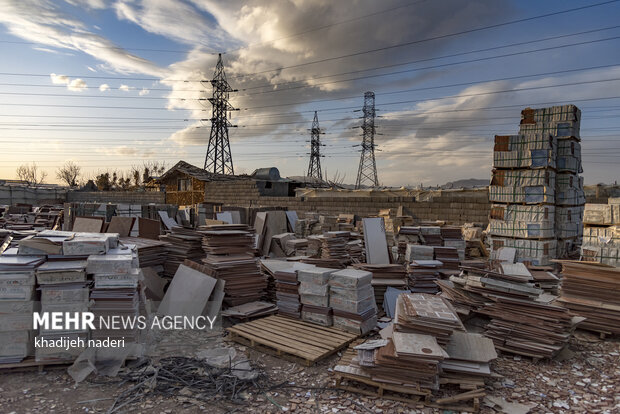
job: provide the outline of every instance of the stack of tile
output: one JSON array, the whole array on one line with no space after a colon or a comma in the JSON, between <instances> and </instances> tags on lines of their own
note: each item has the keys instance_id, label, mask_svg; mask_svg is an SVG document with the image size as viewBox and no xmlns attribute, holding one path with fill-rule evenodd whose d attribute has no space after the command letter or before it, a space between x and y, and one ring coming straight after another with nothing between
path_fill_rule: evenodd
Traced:
<instances>
[{"instance_id":1,"label":"stack of tile","mask_svg":"<svg viewBox=\"0 0 620 414\"><path fill-rule=\"evenodd\" d=\"M83 260L63 260L59 261L49 261L41 265L37 270L36 274L41 293L41 312L85 312L89 310L89 287L86 276L86 268L87 262ZM77 348L69 349L49 347L40 347L35 350L36 361L64 360L72 362L84 348ZM41 328L39 337L48 340L57 340L61 338L68 338L75 341L80 338L85 341L88 337L88 329L76 329L47 331Z\"/></svg>"},{"instance_id":2,"label":"stack of tile","mask_svg":"<svg viewBox=\"0 0 620 414\"><path fill-rule=\"evenodd\" d=\"M330 275L336 271L333 269L316 267L308 269L302 269L298 271L299 288L300 300L302 304L302 313L301 311L302 320L318 324L324 326L332 326L333 322L332 314L332 310L329 306L329 284Z\"/></svg>"},{"instance_id":3,"label":"stack of tile","mask_svg":"<svg viewBox=\"0 0 620 414\"><path fill-rule=\"evenodd\" d=\"M533 278L534 285L542 290L547 293L558 296L561 282L560 278L551 272L552 268L544 267L530 267L529 270Z\"/></svg>"},{"instance_id":4,"label":"stack of tile","mask_svg":"<svg viewBox=\"0 0 620 414\"><path fill-rule=\"evenodd\" d=\"M35 293L35 269L44 261L44 257L30 256L16 256L0 255L0 363L13 363L20 362L34 352L33 345L35 333L32 328L33 312L38 311Z\"/></svg>"},{"instance_id":5,"label":"stack of tile","mask_svg":"<svg viewBox=\"0 0 620 414\"><path fill-rule=\"evenodd\" d=\"M484 314L492 318L490 323L486 327L484 335L492 339L496 348L508 352L538 358L551 358L558 354L567 344L572 332L580 320L571 316L566 308L540 301L499 296L495 298L495 302L479 309L478 313Z\"/></svg>"},{"instance_id":6,"label":"stack of tile","mask_svg":"<svg viewBox=\"0 0 620 414\"><path fill-rule=\"evenodd\" d=\"M350 257L348 254L346 246L351 232L345 231L333 231L331 232L327 232L322 236L318 237L321 243L321 253L320 258L323 263L321 264L317 263L317 265L331 265L328 267L343 267L350 263Z\"/></svg>"},{"instance_id":7,"label":"stack of tile","mask_svg":"<svg viewBox=\"0 0 620 414\"><path fill-rule=\"evenodd\" d=\"M405 262L410 262L414 260L434 260L434 246L417 245L413 244L408 244L406 248L405 257Z\"/></svg>"},{"instance_id":8,"label":"stack of tile","mask_svg":"<svg viewBox=\"0 0 620 414\"><path fill-rule=\"evenodd\" d=\"M398 296L394 321L394 331L399 332L414 333L434 336L440 345L446 345L449 341L450 336L454 330L464 331L465 330L453 307L446 300L439 296L421 293L403 293Z\"/></svg>"},{"instance_id":9,"label":"stack of tile","mask_svg":"<svg viewBox=\"0 0 620 414\"><path fill-rule=\"evenodd\" d=\"M449 356L439 345L434 336L398 331L394 331L386 346L375 349L373 365L369 368L373 381L384 382L409 386L416 384L422 388L437 389L439 385L438 377L440 362Z\"/></svg>"},{"instance_id":10,"label":"stack of tile","mask_svg":"<svg viewBox=\"0 0 620 414\"><path fill-rule=\"evenodd\" d=\"M536 265L548 265L553 258L565 256L573 251L581 235L581 220L585 198L582 179L579 175L582 171L579 129L581 112L573 104L540 109L523 109L519 135L495 136L493 179L489 189L492 206L490 217L489 230L492 254L503 246L517 248L517 260Z\"/></svg>"},{"instance_id":11,"label":"stack of tile","mask_svg":"<svg viewBox=\"0 0 620 414\"><path fill-rule=\"evenodd\" d=\"M442 246L442 242L441 227L437 226L420 226L420 232L424 240L424 244L428 246Z\"/></svg>"},{"instance_id":12,"label":"stack of tile","mask_svg":"<svg viewBox=\"0 0 620 414\"><path fill-rule=\"evenodd\" d=\"M456 247L434 247L434 256L435 260L441 261L443 265L443 269L448 271L453 270L451 271L457 270L458 272L460 261L460 256L458 251Z\"/></svg>"},{"instance_id":13,"label":"stack of tile","mask_svg":"<svg viewBox=\"0 0 620 414\"><path fill-rule=\"evenodd\" d=\"M613 266L620 267L620 198L608 198L608 204L586 204L583 219L583 243L581 249L582 260L593 261Z\"/></svg>"},{"instance_id":14,"label":"stack of tile","mask_svg":"<svg viewBox=\"0 0 620 414\"><path fill-rule=\"evenodd\" d=\"M301 310L302 306L300 301L299 290L299 284L296 271L276 271L274 274L276 290L276 296L278 309L278 313L284 315L297 319L301 319Z\"/></svg>"},{"instance_id":15,"label":"stack of tile","mask_svg":"<svg viewBox=\"0 0 620 414\"><path fill-rule=\"evenodd\" d=\"M492 340L480 334L466 332L454 331L446 348L449 357L442 361L441 366L440 383L455 383L460 384L464 383L475 386L485 387L484 378L491 376L490 361L497 358L497 354Z\"/></svg>"},{"instance_id":16,"label":"stack of tile","mask_svg":"<svg viewBox=\"0 0 620 414\"><path fill-rule=\"evenodd\" d=\"M407 262L405 258L407 247L410 244L422 244L422 238L419 227L409 226L401 226L399 230L397 238L398 254L398 262L403 264Z\"/></svg>"},{"instance_id":17,"label":"stack of tile","mask_svg":"<svg viewBox=\"0 0 620 414\"><path fill-rule=\"evenodd\" d=\"M581 328L609 335L614 334L620 334L620 269L584 262L562 262L562 280L561 295L558 301L573 313L587 319L578 326Z\"/></svg>"},{"instance_id":18,"label":"stack of tile","mask_svg":"<svg viewBox=\"0 0 620 414\"><path fill-rule=\"evenodd\" d=\"M123 244L135 246L137 250L138 259L140 268L163 266L167 261L167 251L168 245L166 242L143 238L133 237L120 237L119 241Z\"/></svg>"},{"instance_id":19,"label":"stack of tile","mask_svg":"<svg viewBox=\"0 0 620 414\"><path fill-rule=\"evenodd\" d=\"M104 255L92 255L88 257L86 271L94 279L94 286L89 297L93 303L90 309L95 315L95 329L91 334L91 339L95 340L116 339L124 339L126 343L136 343L139 338L139 331L137 326L125 326L120 329L113 329L105 325L102 321L120 317L125 319L134 318L139 315L139 302L138 282L142 274L137 265L137 250L123 249L115 249Z\"/></svg>"},{"instance_id":20,"label":"stack of tile","mask_svg":"<svg viewBox=\"0 0 620 414\"><path fill-rule=\"evenodd\" d=\"M424 293L435 294L440 290L436 282L439 276L439 270L444 266L442 262L438 260L415 260L408 264L407 270L409 281L409 287L412 292L417 293Z\"/></svg>"},{"instance_id":21,"label":"stack of tile","mask_svg":"<svg viewBox=\"0 0 620 414\"><path fill-rule=\"evenodd\" d=\"M372 273L372 279L371 284L375 294L375 300L377 307L382 308L384 300L385 293L388 287L393 287L399 289L403 289L407 287L407 270L403 265L395 264L371 264L362 263L353 265L354 268Z\"/></svg>"},{"instance_id":22,"label":"stack of tile","mask_svg":"<svg viewBox=\"0 0 620 414\"><path fill-rule=\"evenodd\" d=\"M377 320L377 309L375 301L375 294L371 283L373 274L367 271L352 269L344 269L331 274L329 280L329 305L333 311L333 326L337 328L357 334L363 335L369 332L376 326Z\"/></svg>"},{"instance_id":23,"label":"stack of tile","mask_svg":"<svg viewBox=\"0 0 620 414\"><path fill-rule=\"evenodd\" d=\"M167 257L164 266L164 276L171 279L174 275L181 264L187 259L194 261L200 261L204 256L204 252L202 248L202 234L195 230L190 228L178 227L172 227L168 234L159 236L160 240L169 243L166 247L167 253Z\"/></svg>"},{"instance_id":24,"label":"stack of tile","mask_svg":"<svg viewBox=\"0 0 620 414\"><path fill-rule=\"evenodd\" d=\"M363 241L359 239L354 239L347 242L346 247L347 253L352 263L363 263L366 261L365 256L365 250Z\"/></svg>"},{"instance_id":25,"label":"stack of tile","mask_svg":"<svg viewBox=\"0 0 620 414\"><path fill-rule=\"evenodd\" d=\"M255 256L254 241L254 229L246 225L218 225L208 226L201 232L204 236L203 247L208 257L203 260L209 275L215 278L225 280L225 295L224 302L230 306L235 306L258 300L264 293L267 287L267 278L260 272L258 260Z\"/></svg>"},{"instance_id":26,"label":"stack of tile","mask_svg":"<svg viewBox=\"0 0 620 414\"><path fill-rule=\"evenodd\" d=\"M442 226L441 229L441 234L443 242L443 247L453 247L457 249L459 261L463 261L465 258L466 243L463 237L462 227L448 226Z\"/></svg>"}]
</instances>

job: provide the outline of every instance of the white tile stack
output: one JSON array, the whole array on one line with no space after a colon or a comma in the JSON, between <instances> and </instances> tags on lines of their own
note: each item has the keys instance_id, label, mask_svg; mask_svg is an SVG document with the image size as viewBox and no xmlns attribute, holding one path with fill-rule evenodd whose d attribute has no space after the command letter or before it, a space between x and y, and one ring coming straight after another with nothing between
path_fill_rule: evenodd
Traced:
<instances>
[{"instance_id":1,"label":"white tile stack","mask_svg":"<svg viewBox=\"0 0 620 414\"><path fill-rule=\"evenodd\" d=\"M329 280L329 304L333 311L333 326L337 328L357 334L363 335L367 333L375 327L377 322L377 309L375 299L374 290L371 284L372 278L372 272L348 268L332 273Z\"/></svg>"},{"instance_id":2,"label":"white tile stack","mask_svg":"<svg viewBox=\"0 0 620 414\"><path fill-rule=\"evenodd\" d=\"M523 110L519 135L495 136L493 174L488 196L492 204L488 232L493 254L502 246L517 248L517 261L546 266L552 259L566 255L580 242L583 207L585 200L582 176L580 138L580 111L574 104L547 108Z\"/></svg>"},{"instance_id":3,"label":"white tile stack","mask_svg":"<svg viewBox=\"0 0 620 414\"><path fill-rule=\"evenodd\" d=\"M583 241L581 250L582 260L594 261L618 267L620 267L620 198L608 198L608 204L586 204L583 219L584 224L583 231Z\"/></svg>"},{"instance_id":4,"label":"white tile stack","mask_svg":"<svg viewBox=\"0 0 620 414\"><path fill-rule=\"evenodd\" d=\"M17 363L34 353L33 343L35 332L32 328L32 313L38 310L38 304L36 300L35 279L35 269L44 259L40 257L30 256L14 256L2 255L0 259L0 363Z\"/></svg>"},{"instance_id":5,"label":"white tile stack","mask_svg":"<svg viewBox=\"0 0 620 414\"><path fill-rule=\"evenodd\" d=\"M302 320L318 324L324 326L332 326L333 322L332 313L329 302L329 283L330 275L337 270L334 269L316 267L314 268L298 270L299 291L300 301L302 304L301 316Z\"/></svg>"}]
</instances>

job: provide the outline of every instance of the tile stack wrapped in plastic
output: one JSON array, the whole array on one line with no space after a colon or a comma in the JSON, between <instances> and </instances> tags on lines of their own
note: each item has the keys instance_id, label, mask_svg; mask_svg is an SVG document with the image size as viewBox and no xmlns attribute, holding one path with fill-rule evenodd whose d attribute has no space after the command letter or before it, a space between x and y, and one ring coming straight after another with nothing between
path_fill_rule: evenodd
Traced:
<instances>
[{"instance_id":1,"label":"tile stack wrapped in plastic","mask_svg":"<svg viewBox=\"0 0 620 414\"><path fill-rule=\"evenodd\" d=\"M535 265L548 265L552 259L569 254L579 242L582 230L581 220L585 201L582 176L580 137L580 111L574 104L548 108L523 110L519 135L495 136L493 172L488 194L492 204L488 230L492 253L496 252L500 247L514 247L517 251L517 260Z\"/></svg>"},{"instance_id":2,"label":"tile stack wrapped in plastic","mask_svg":"<svg viewBox=\"0 0 620 414\"><path fill-rule=\"evenodd\" d=\"M581 250L582 260L597 262L617 267L620 267L620 198L608 198L608 204L586 204L584 214L583 240Z\"/></svg>"}]
</instances>

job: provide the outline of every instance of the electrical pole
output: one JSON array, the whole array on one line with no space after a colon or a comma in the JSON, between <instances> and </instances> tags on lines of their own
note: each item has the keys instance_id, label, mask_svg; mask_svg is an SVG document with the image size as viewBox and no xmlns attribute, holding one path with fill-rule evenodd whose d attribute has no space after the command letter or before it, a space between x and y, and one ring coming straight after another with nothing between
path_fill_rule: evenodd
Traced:
<instances>
[{"instance_id":1,"label":"electrical pole","mask_svg":"<svg viewBox=\"0 0 620 414\"><path fill-rule=\"evenodd\" d=\"M228 132L228 127L237 127L229 122L227 111L239 110L231 106L228 101L230 92L237 92L237 90L232 88L227 82L221 54L219 54L213 79L210 82L213 88L213 95L209 100L212 105L211 129L205 161L204 169L213 173L234 175L234 171L229 139Z\"/></svg>"},{"instance_id":2,"label":"electrical pole","mask_svg":"<svg viewBox=\"0 0 620 414\"><path fill-rule=\"evenodd\" d=\"M320 138L321 133L318 120L317 111L315 111L311 130L310 153L310 158L307 176L312 177L322 182L322 173L320 161L320 145L321 147Z\"/></svg>"},{"instance_id":3,"label":"electrical pole","mask_svg":"<svg viewBox=\"0 0 620 414\"><path fill-rule=\"evenodd\" d=\"M374 141L375 129L374 121L375 115L375 96L374 92L365 92L364 99L362 133L361 155L356 184L355 188L360 189L362 184L368 183L372 186L379 186L378 182L375 155L374 151L375 147Z\"/></svg>"}]
</instances>

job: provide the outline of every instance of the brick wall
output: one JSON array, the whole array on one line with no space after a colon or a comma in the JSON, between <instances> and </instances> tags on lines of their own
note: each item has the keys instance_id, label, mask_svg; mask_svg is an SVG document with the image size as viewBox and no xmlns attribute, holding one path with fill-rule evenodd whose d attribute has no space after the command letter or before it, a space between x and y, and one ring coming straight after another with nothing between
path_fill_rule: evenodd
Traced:
<instances>
[{"instance_id":1,"label":"brick wall","mask_svg":"<svg viewBox=\"0 0 620 414\"><path fill-rule=\"evenodd\" d=\"M361 216L376 215L380 209L404 207L406 213L412 215L419 220L444 220L457 224L462 224L466 222L487 223L490 206L487 189L467 190L450 190L446 191L422 192L410 197L385 197L381 196L365 197L263 197L259 196L257 186L252 182L210 182L205 185L205 202L222 203L229 206L254 207L283 207L300 212L317 212L329 215L336 215L340 213L357 214Z\"/></svg>"}]
</instances>

